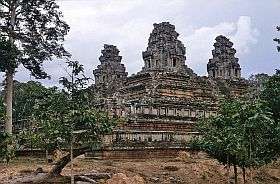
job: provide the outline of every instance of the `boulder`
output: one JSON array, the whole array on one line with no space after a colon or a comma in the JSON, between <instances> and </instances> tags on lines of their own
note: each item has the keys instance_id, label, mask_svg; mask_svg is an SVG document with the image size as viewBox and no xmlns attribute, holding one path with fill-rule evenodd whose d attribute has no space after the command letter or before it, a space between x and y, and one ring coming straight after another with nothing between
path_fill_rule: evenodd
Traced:
<instances>
[{"instance_id":1,"label":"boulder","mask_svg":"<svg viewBox=\"0 0 280 184\"><path fill-rule=\"evenodd\" d=\"M145 184L145 180L141 177L142 176L136 175L132 177L129 177L122 173L118 173L113 175L112 175L111 179L107 180L107 184Z\"/></svg>"}]
</instances>

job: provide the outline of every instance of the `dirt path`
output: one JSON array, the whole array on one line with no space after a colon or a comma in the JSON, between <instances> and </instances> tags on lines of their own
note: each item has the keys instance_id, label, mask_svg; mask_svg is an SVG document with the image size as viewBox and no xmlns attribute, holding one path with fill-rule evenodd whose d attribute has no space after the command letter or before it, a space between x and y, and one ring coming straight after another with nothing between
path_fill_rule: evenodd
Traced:
<instances>
[{"instance_id":1,"label":"dirt path","mask_svg":"<svg viewBox=\"0 0 280 184\"><path fill-rule=\"evenodd\" d=\"M81 160L76 159L74 163L74 173L77 174L92 172L96 172L123 173L129 176L132 176L138 174L144 178L147 183L162 183L160 184L169 183L196 184L201 184L205 183L210 184L219 184L226 183L226 171L223 165L221 165L215 160L207 158L190 158L185 160L173 159L159 159L137 160L89 160L85 159ZM31 158L21 157L7 165L0 162L0 181L3 181L15 178L19 176L34 173L40 166L44 171L48 171L52 166L51 164L47 164L45 160L36 158ZM256 183L268 184L269 183L273 184L280 183L280 161L276 161L258 170L254 171L254 179ZM63 171L62 175L70 175L70 167L67 166ZM242 183L241 176L241 172L239 171L239 183ZM100 183L105 183L105 181L100 181ZM231 181L234 181L233 177Z\"/></svg>"}]
</instances>

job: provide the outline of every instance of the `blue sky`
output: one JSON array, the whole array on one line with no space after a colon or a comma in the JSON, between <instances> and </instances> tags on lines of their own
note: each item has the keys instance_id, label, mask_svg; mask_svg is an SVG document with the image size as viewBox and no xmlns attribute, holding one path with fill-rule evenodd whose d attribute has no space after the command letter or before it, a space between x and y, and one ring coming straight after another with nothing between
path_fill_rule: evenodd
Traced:
<instances>
[{"instance_id":1,"label":"blue sky","mask_svg":"<svg viewBox=\"0 0 280 184\"><path fill-rule=\"evenodd\" d=\"M87 76L93 76L92 71L96 68L99 63L99 57L104 44L112 44L117 46L120 51L120 55L123 56L122 63L124 63L129 74L137 73L143 66L142 53L147 47L149 35L153 28L153 23L168 22L176 26L176 31L181 35L177 38L182 41L187 49L186 59L186 64L191 68L199 75L207 75L206 69L206 65L211 56L215 37L222 34L228 37L234 43L234 47L237 51L236 55L242 68L242 76L247 79L251 74L260 73L274 74L276 68L280 68L280 54L276 50L276 43L271 40L276 37L280 37L280 33L276 31L276 26L280 24L280 17L279 13L280 5L280 0L213 0L209 1L205 0L134 0L76 0L58 1L58 3L66 21L70 25L71 29L66 38L65 46L72 54L72 59L80 61L85 67ZM52 76L52 80L39 80L46 85L57 85L58 78L66 74L63 68L65 66L64 62L55 59L51 62L47 61L44 65L44 69ZM15 76L16 79L22 81L28 81L30 76L28 71L20 67ZM1 75L0 79L4 79Z\"/></svg>"}]
</instances>

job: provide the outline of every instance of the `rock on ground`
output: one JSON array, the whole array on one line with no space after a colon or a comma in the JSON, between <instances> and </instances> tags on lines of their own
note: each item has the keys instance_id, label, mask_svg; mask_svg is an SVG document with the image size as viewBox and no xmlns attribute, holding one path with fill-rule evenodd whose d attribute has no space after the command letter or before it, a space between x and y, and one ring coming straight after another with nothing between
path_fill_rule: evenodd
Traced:
<instances>
[{"instance_id":1,"label":"rock on ground","mask_svg":"<svg viewBox=\"0 0 280 184\"><path fill-rule=\"evenodd\" d=\"M121 184L119 183L124 184L144 184L146 183L144 179L140 176L138 175L132 176L134 177L129 177L122 173L116 173L118 174L114 174L111 179L107 180L107 184Z\"/></svg>"}]
</instances>

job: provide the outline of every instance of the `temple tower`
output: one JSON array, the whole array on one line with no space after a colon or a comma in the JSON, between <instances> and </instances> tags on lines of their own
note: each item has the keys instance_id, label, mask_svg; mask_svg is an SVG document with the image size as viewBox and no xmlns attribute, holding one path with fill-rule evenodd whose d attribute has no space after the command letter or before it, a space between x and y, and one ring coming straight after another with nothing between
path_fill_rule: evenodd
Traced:
<instances>
[{"instance_id":1,"label":"temple tower","mask_svg":"<svg viewBox=\"0 0 280 184\"><path fill-rule=\"evenodd\" d=\"M207 68L208 76L214 78L232 79L236 79L241 78L241 70L240 66L238 62L238 58L235 57L236 51L233 47L232 49L233 44L229 39L222 35L216 37L214 45L215 48L212 51L213 58L208 61Z\"/></svg>"},{"instance_id":2,"label":"temple tower","mask_svg":"<svg viewBox=\"0 0 280 184\"><path fill-rule=\"evenodd\" d=\"M184 45L181 41L177 39L179 35L175 30L175 26L170 24L169 22L163 22L158 24L153 24L154 28L149 38L148 42L148 46L146 51L142 52L142 56L144 61L144 67L142 68L142 72L151 71L175 71L184 70L188 69L185 64L186 56L185 58L186 50ZM193 74L190 69L188 73Z\"/></svg>"},{"instance_id":3,"label":"temple tower","mask_svg":"<svg viewBox=\"0 0 280 184\"><path fill-rule=\"evenodd\" d=\"M125 64L121 64L121 62L122 56L119 56L119 51L116 46L112 45L108 45L106 44L105 43L104 48L101 52L102 54L99 58L101 64L96 67L98 68L94 70L93 73L95 77L95 83L96 85L105 84L109 84L113 82L121 81L122 79L126 78L128 74L124 65Z\"/></svg>"}]
</instances>

